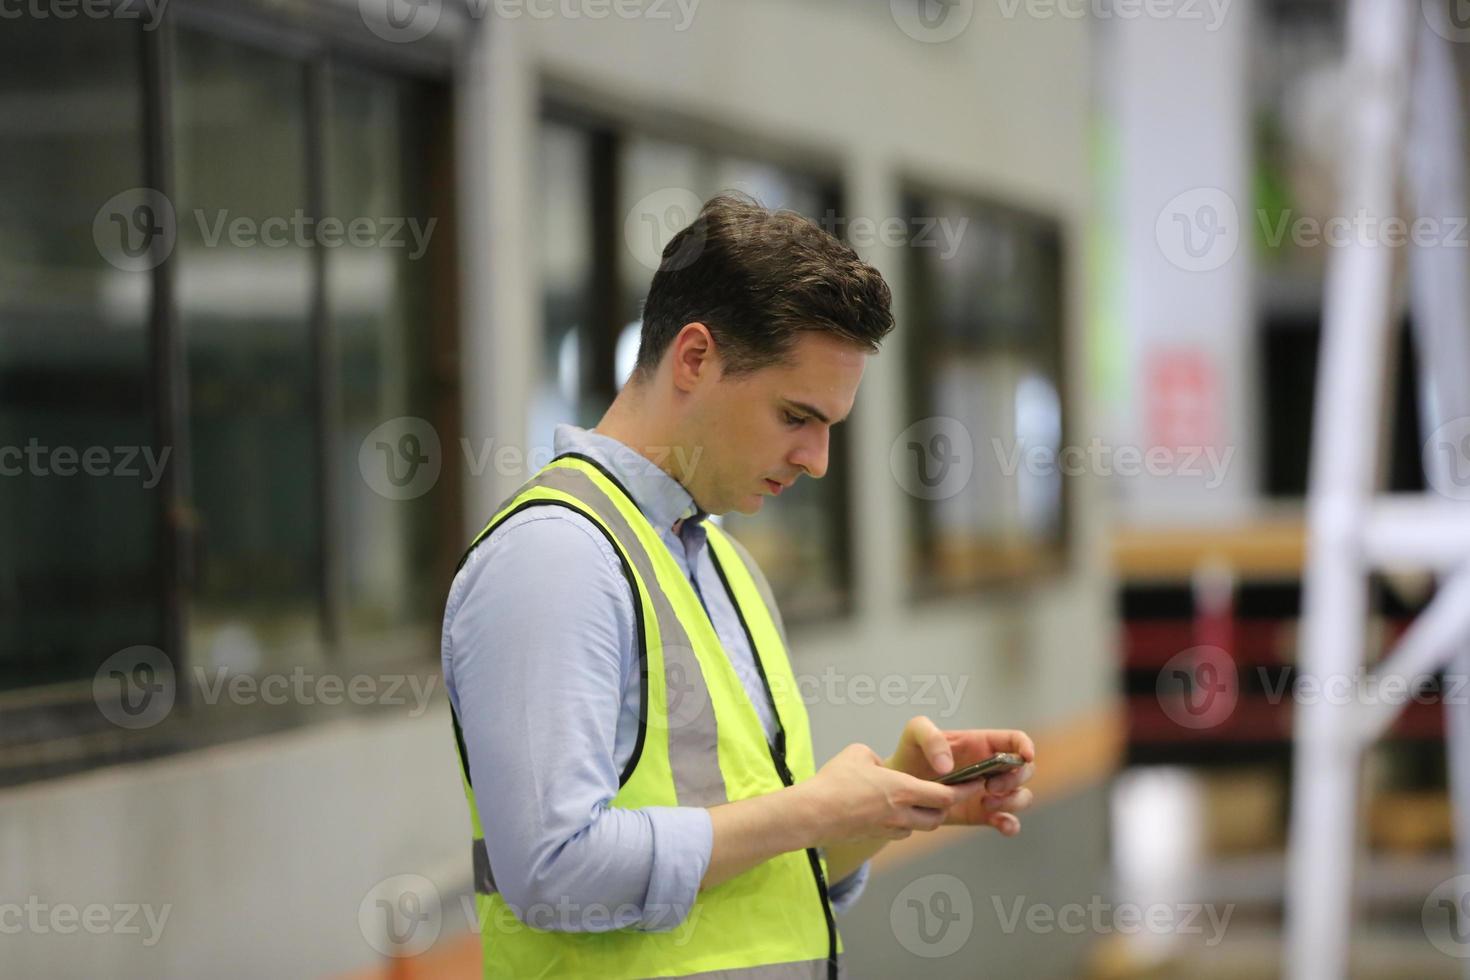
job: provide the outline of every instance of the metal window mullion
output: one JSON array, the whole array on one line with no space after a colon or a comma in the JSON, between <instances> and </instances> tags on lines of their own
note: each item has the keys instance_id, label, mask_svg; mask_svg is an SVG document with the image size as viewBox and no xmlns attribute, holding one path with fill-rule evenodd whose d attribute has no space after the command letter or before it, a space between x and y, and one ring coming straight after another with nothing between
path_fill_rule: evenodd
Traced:
<instances>
[{"instance_id":1,"label":"metal window mullion","mask_svg":"<svg viewBox=\"0 0 1470 980\"><path fill-rule=\"evenodd\" d=\"M161 641L178 674L183 674L188 658L188 605L196 575L197 513L193 504L190 470L192 463L189 441L187 356L176 304L176 257L171 250L152 268L149 331L155 438L159 447L171 449L171 465L165 467L158 486L158 550L157 595L163 622ZM177 34L172 22L166 18L152 31L139 30L143 74L144 177L146 184L172 203L175 199L173 144L173 103ZM181 704L189 699L189 685L179 684L176 696ZM170 242L156 237L153 248L168 249Z\"/></svg>"},{"instance_id":2,"label":"metal window mullion","mask_svg":"<svg viewBox=\"0 0 1470 980\"><path fill-rule=\"evenodd\" d=\"M333 327L327 278L328 250L319 246L310 248L311 280L310 320L315 399L315 474L317 505L318 573L317 588L322 607L322 629L329 656L340 657L345 589L341 560L343 537L340 508L332 505L339 497L339 480L333 464L333 448L341 437L341 384L337 339ZM332 66L323 56L306 64L306 96L305 143L307 186L307 211L316 225L327 213L328 124L330 119Z\"/></svg>"}]
</instances>

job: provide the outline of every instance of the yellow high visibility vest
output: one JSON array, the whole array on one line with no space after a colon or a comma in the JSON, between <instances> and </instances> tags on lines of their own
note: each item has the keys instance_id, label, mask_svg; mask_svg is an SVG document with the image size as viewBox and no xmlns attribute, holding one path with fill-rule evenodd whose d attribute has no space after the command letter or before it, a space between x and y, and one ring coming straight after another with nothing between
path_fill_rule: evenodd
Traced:
<instances>
[{"instance_id":1,"label":"yellow high visibility vest","mask_svg":"<svg viewBox=\"0 0 1470 980\"><path fill-rule=\"evenodd\" d=\"M642 681L638 736L611 807L709 806L777 791L815 773L808 717L799 695L767 583L746 551L712 522L706 524L712 560L741 620L778 722L778 735L772 745L691 583L627 492L598 462L579 454L564 454L547 465L505 503L471 545L471 552L512 515L530 507L561 506L583 514L613 545L633 594ZM828 896L825 859L815 848L783 854L699 894L687 916L672 930L575 932L553 929L558 910L514 910L495 888L458 716L453 726L472 826L476 900L486 978L636 978L684 976L719 971L721 977L836 978L842 946Z\"/></svg>"}]
</instances>

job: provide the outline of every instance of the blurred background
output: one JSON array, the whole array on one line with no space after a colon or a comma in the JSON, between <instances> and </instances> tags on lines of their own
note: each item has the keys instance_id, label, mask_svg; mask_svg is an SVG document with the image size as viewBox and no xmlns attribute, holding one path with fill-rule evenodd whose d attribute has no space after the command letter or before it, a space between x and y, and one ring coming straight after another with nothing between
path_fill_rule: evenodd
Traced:
<instances>
[{"instance_id":1,"label":"blurred background","mask_svg":"<svg viewBox=\"0 0 1470 980\"><path fill-rule=\"evenodd\" d=\"M1368 97L1345 69L1348 5L1321 0L17 0L0 3L0 930L4 977L476 977L467 811L438 663L442 605L459 555L502 500L549 459L555 423L595 424L633 365L641 303L663 244L718 190L801 212L853 245L892 285L898 328L869 366L852 419L835 431L830 474L725 522L766 568L785 616L820 760L856 740L888 753L909 716L926 713L943 727L1024 727L1038 743L1037 803L1018 838L944 830L887 847L858 906L839 920L856 976L1033 977L1280 977L1309 482L1328 269L1359 240L1345 229L1343 174ZM1350 960L1355 977L1458 977L1470 952L1469 918L1441 900L1456 873L1442 713L1456 678L1440 675L1363 755ZM1382 489L1464 503L1470 431L1439 426L1398 275L1380 406L1347 438L1375 446ZM1455 97L1428 127L1459 139L1470 83L1464 3L1396 0L1416 46L1448 56ZM1434 596L1434 577L1408 569L1367 580L1366 659L1377 660ZM1417 242L1465 266L1464 204ZM1450 450L1452 480L1426 480L1424 459Z\"/></svg>"}]
</instances>

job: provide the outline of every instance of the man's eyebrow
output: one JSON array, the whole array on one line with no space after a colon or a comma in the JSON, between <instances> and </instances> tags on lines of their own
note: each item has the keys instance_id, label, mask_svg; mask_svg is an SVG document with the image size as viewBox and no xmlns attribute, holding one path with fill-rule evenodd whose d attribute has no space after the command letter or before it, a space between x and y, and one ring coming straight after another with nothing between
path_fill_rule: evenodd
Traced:
<instances>
[{"instance_id":1,"label":"man's eyebrow","mask_svg":"<svg viewBox=\"0 0 1470 980\"><path fill-rule=\"evenodd\" d=\"M815 418L825 424L833 424L825 414L816 407L806 403L787 398L786 397L785 401L792 407ZM839 423L846 420L846 415L836 421Z\"/></svg>"}]
</instances>

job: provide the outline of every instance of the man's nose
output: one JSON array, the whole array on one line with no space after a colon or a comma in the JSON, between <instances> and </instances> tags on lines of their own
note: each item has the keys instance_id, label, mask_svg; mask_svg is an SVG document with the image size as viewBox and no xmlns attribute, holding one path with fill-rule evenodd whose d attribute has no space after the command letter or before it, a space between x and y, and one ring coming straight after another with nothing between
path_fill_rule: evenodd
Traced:
<instances>
[{"instance_id":1,"label":"man's nose","mask_svg":"<svg viewBox=\"0 0 1470 980\"><path fill-rule=\"evenodd\" d=\"M814 479L819 479L825 475L828 466L829 432L827 426L814 426L812 433L804 433L795 450L789 458L792 464L798 466Z\"/></svg>"}]
</instances>

